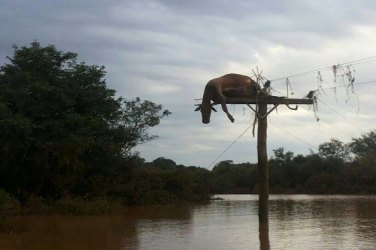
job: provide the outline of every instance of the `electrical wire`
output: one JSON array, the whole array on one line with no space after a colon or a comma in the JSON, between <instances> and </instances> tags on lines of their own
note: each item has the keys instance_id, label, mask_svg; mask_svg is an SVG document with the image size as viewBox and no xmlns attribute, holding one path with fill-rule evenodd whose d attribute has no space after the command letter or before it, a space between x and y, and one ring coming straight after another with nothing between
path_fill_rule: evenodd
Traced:
<instances>
[{"instance_id":1,"label":"electrical wire","mask_svg":"<svg viewBox=\"0 0 376 250\"><path fill-rule=\"evenodd\" d=\"M324 102L321 98L317 98L319 101L334 112L339 116L345 120L350 124L356 128L363 133L364 133L366 132L362 129L355 123L344 116L338 112L332 107Z\"/></svg>"},{"instance_id":2,"label":"electrical wire","mask_svg":"<svg viewBox=\"0 0 376 250\"><path fill-rule=\"evenodd\" d=\"M232 147L232 145L236 143L249 129L253 127L253 124L252 124L246 128L230 145L229 143L229 146L213 160L208 166L209 169L215 162L216 164L216 161Z\"/></svg>"},{"instance_id":3,"label":"electrical wire","mask_svg":"<svg viewBox=\"0 0 376 250\"><path fill-rule=\"evenodd\" d=\"M334 128L336 133L338 133L339 132L348 137L351 138L354 136L352 135L351 135L348 133L342 130L337 127L335 128ZM323 123L332 127L332 123L331 125L329 121L328 123L324 118L323 120L320 116L319 123Z\"/></svg>"},{"instance_id":4,"label":"electrical wire","mask_svg":"<svg viewBox=\"0 0 376 250\"><path fill-rule=\"evenodd\" d=\"M354 85L360 85L371 84L375 84L376 82L376 80L370 80L372 81L358 82L351 84ZM335 86L322 88L320 88L324 90L329 89L339 88L348 87L343 85L342 85L339 85Z\"/></svg>"},{"instance_id":5,"label":"electrical wire","mask_svg":"<svg viewBox=\"0 0 376 250\"><path fill-rule=\"evenodd\" d=\"M234 141L230 143L228 147L215 158L208 166L208 168L212 167L217 161L217 160L227 152L242 136L252 127L253 127L253 124L252 124L246 128ZM307 145L313 150L317 148L317 146L315 146L303 139L288 131L276 125L269 121L268 123L290 135L299 140Z\"/></svg>"},{"instance_id":6,"label":"electrical wire","mask_svg":"<svg viewBox=\"0 0 376 250\"><path fill-rule=\"evenodd\" d=\"M279 129L292 136L301 141L307 145L313 150L317 148L317 146L315 146L303 139L290 132L289 131L282 128L269 121L270 124Z\"/></svg>"},{"instance_id":7,"label":"electrical wire","mask_svg":"<svg viewBox=\"0 0 376 250\"><path fill-rule=\"evenodd\" d=\"M282 77L277 78L269 81L272 81L270 82L281 80L283 80L287 78L293 78L306 75L313 74L319 72L332 70L333 68L333 64L332 66L329 66L312 70L295 74L290 75ZM372 57L365 58L352 61L340 64L338 64L334 65L334 66L338 66L338 65L342 66L346 66L355 65L376 61L376 56L372 56Z\"/></svg>"}]
</instances>

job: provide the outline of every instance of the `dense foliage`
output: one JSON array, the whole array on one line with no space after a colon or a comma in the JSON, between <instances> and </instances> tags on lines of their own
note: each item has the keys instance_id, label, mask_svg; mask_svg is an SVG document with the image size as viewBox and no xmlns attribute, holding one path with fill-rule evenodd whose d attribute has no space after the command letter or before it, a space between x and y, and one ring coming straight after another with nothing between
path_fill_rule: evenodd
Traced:
<instances>
[{"instance_id":1,"label":"dense foliage","mask_svg":"<svg viewBox=\"0 0 376 250\"><path fill-rule=\"evenodd\" d=\"M156 137L147 133L148 129L159 124L160 119L170 114L169 110L162 110L162 106L149 101L142 101L138 98L130 100L115 96L115 91L106 87L104 66L91 66L77 62L77 55L70 52L66 53L59 51L53 46L42 47L38 42L34 42L28 47L14 47L14 56L8 58L10 62L0 67L0 187L15 196L23 203L31 194L48 199L58 199L68 196L92 196L107 195L120 187L130 174L130 170L138 158L131 150L137 145L151 140Z\"/></svg>"},{"instance_id":2,"label":"dense foliage","mask_svg":"<svg viewBox=\"0 0 376 250\"><path fill-rule=\"evenodd\" d=\"M358 138L354 138L350 143L346 144L336 139L321 144L317 154L313 153L305 156L301 155L294 156L293 152L284 152L284 148L279 148L274 150L274 155L269 161L270 189L270 193L301 193L324 194L355 194L376 193L376 131L372 131ZM235 164L230 161L223 161L216 165L212 171L211 190L216 193L257 193L258 189L257 184L257 164Z\"/></svg>"},{"instance_id":3,"label":"dense foliage","mask_svg":"<svg viewBox=\"0 0 376 250\"><path fill-rule=\"evenodd\" d=\"M27 204L37 199L47 202L55 202L66 210L75 209L71 204L83 203L78 199L97 200L96 204L103 203L100 198L116 197L128 204L166 203L180 201L198 201L207 200L213 193L258 193L258 179L257 164L245 163L236 165L231 161L221 161L211 171L202 168L177 165L174 161L162 157L146 164L133 150L136 145L152 140L157 137L149 134L148 129L159 124L160 120L171 113L167 110L163 110L161 105L137 98L130 100L115 96L115 91L106 87L104 67L87 65L83 63L77 63L77 54L60 52L53 46L42 47L39 43L35 42L28 47L14 47L14 54L9 63L0 67L0 211L6 207L15 207L18 203ZM274 150L274 155L269 161L271 193L376 193L376 131L371 131L347 144L335 139L320 145L317 154L298 155L280 148Z\"/></svg>"}]
</instances>

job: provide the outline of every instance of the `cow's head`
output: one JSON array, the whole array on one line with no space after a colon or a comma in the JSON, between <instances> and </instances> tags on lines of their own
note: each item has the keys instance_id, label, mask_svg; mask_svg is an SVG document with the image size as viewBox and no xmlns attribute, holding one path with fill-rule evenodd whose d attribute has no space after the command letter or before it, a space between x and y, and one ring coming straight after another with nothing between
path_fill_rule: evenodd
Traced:
<instances>
[{"instance_id":1,"label":"cow's head","mask_svg":"<svg viewBox=\"0 0 376 250\"><path fill-rule=\"evenodd\" d=\"M217 112L215 108L214 108L210 102L204 102L198 106L195 110L196 111L201 111L202 117L202 121L205 125L206 124L210 123L210 118L211 112L212 110L216 112Z\"/></svg>"}]
</instances>

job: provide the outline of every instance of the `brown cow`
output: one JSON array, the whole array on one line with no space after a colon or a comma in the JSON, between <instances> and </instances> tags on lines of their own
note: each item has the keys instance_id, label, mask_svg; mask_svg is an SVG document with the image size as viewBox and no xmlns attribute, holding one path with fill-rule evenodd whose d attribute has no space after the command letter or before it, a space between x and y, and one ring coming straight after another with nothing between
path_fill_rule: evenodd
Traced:
<instances>
[{"instance_id":1,"label":"brown cow","mask_svg":"<svg viewBox=\"0 0 376 250\"><path fill-rule=\"evenodd\" d=\"M233 98L244 98L258 95L261 89L259 85L253 80L249 77L244 75L236 74L226 74L224 76L210 80L207 84L205 88L203 96L201 105L195 111L201 110L202 116L202 122L205 124L209 123L210 121L211 110L217 111L211 106L214 104L221 104L223 110L227 115L231 122L234 122L234 119L227 109L226 102L226 97ZM213 101L213 104L210 102Z\"/></svg>"}]
</instances>

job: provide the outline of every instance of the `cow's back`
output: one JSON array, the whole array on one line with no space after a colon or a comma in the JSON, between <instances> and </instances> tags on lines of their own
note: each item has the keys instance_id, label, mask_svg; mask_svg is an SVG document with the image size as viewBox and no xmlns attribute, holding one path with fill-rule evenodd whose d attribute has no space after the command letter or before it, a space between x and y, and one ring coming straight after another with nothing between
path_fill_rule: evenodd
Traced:
<instances>
[{"instance_id":1,"label":"cow's back","mask_svg":"<svg viewBox=\"0 0 376 250\"><path fill-rule=\"evenodd\" d=\"M251 85L256 84L250 77L243 75L231 73L232 74L227 74L219 78L222 83L222 87L225 88L234 88L250 86Z\"/></svg>"},{"instance_id":2,"label":"cow's back","mask_svg":"<svg viewBox=\"0 0 376 250\"><path fill-rule=\"evenodd\" d=\"M258 84L249 77L244 75L238 74L230 73L214 79L210 80L206 86L204 96L208 99L214 99L217 93L222 93L229 97L244 97L256 95L259 89Z\"/></svg>"}]
</instances>

